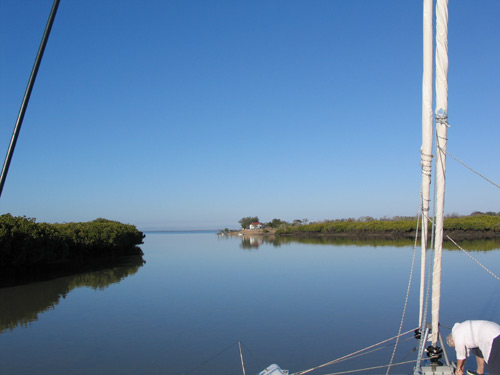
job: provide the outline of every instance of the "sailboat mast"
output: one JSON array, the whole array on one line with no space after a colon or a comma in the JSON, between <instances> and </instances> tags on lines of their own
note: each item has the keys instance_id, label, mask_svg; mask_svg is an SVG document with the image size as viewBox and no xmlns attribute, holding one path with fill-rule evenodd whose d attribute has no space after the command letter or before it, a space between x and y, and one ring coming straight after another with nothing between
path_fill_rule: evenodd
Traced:
<instances>
[{"instance_id":1,"label":"sailboat mast","mask_svg":"<svg viewBox=\"0 0 500 375\"><path fill-rule=\"evenodd\" d=\"M441 288L441 265L443 236L445 185L446 159L447 136L448 120L448 47L448 0L437 0L436 7L436 203L435 226L435 251L433 273L432 298L432 345L436 346L438 341Z\"/></svg>"},{"instance_id":2,"label":"sailboat mast","mask_svg":"<svg viewBox=\"0 0 500 375\"><path fill-rule=\"evenodd\" d=\"M423 67L422 90L422 137L421 156L422 178L421 198L422 200L422 223L421 227L422 231L421 240L421 279L420 290L419 313L419 326L422 326L424 303L426 268L426 256L428 237L429 209L430 197L431 172L433 133L433 113L432 109L433 95L433 0L424 0L423 9Z\"/></svg>"}]
</instances>

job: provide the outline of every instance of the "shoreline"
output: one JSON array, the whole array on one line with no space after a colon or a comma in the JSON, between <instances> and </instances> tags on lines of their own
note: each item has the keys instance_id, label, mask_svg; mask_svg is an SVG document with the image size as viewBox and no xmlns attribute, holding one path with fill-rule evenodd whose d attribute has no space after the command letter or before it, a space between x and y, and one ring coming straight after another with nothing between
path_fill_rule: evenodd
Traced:
<instances>
[{"instance_id":1,"label":"shoreline","mask_svg":"<svg viewBox=\"0 0 500 375\"><path fill-rule=\"evenodd\" d=\"M277 233L278 230L274 228L266 228L264 229L244 229L227 232L220 232L216 235L239 237L267 237L265 238L280 237L285 238L289 237L308 238L341 238L364 239L372 239L376 238L385 239L411 239L415 238L415 232L393 232L375 231L371 232L365 231L326 232L310 232L300 231L285 233ZM495 231L476 231L450 230L448 231L444 230L444 241L451 241L445 236L449 236L455 240L471 240L500 239L500 233Z\"/></svg>"}]
</instances>

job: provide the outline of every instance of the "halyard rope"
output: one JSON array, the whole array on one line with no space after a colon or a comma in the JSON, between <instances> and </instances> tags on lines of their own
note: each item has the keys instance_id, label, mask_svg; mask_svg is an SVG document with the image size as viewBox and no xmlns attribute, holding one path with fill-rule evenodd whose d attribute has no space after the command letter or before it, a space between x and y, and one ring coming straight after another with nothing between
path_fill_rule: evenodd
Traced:
<instances>
[{"instance_id":1,"label":"halyard rope","mask_svg":"<svg viewBox=\"0 0 500 375\"><path fill-rule=\"evenodd\" d=\"M446 237L456 246L461 250L470 258L475 262L481 267L489 273L495 278L500 281L500 278L490 270L482 264L465 250L455 242L452 238L447 235Z\"/></svg>"},{"instance_id":2,"label":"halyard rope","mask_svg":"<svg viewBox=\"0 0 500 375\"><path fill-rule=\"evenodd\" d=\"M292 374L290 375L302 375L313 371L330 365L335 363L340 362L346 359L373 348L379 345L383 344L396 338L399 336L403 336L413 331L414 331L414 328L403 333L380 342L359 350L350 354L341 357L323 364L309 369L300 371ZM387 368L387 365L382 366Z\"/></svg>"}]
</instances>

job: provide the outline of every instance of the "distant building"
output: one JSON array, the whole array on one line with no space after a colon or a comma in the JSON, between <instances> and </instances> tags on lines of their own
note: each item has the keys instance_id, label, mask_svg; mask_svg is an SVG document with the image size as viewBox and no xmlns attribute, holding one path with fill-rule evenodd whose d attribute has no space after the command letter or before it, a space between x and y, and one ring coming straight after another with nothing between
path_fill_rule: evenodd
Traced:
<instances>
[{"instance_id":1,"label":"distant building","mask_svg":"<svg viewBox=\"0 0 500 375\"><path fill-rule=\"evenodd\" d=\"M258 222L254 222L249 225L249 229L260 229L264 227L262 223Z\"/></svg>"}]
</instances>

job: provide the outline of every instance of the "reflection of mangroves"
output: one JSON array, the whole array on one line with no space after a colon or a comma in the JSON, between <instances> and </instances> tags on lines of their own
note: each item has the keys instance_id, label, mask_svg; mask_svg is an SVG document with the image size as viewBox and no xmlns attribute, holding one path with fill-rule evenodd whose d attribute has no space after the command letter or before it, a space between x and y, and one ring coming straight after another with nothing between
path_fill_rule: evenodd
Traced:
<instances>
[{"instance_id":1,"label":"reflection of mangroves","mask_svg":"<svg viewBox=\"0 0 500 375\"><path fill-rule=\"evenodd\" d=\"M137 246L143 243L144 234L134 226L104 219L98 219L90 222L54 224L44 223L36 223L34 219L23 217L14 217L10 214L0 215L0 283L9 284L39 277L48 277L65 272L78 271L89 262L95 263L97 259L107 259L130 255L141 255L142 251Z\"/></svg>"},{"instance_id":2,"label":"reflection of mangroves","mask_svg":"<svg viewBox=\"0 0 500 375\"><path fill-rule=\"evenodd\" d=\"M277 236L267 237L263 236L259 238L260 244L265 243L277 247L284 245L295 243L315 245L351 246L361 247L365 246L374 247L390 246L395 247L412 247L415 240L403 238L390 239L384 238L360 238L338 237L332 237L326 236L322 237L314 236ZM466 240L460 242L460 246L467 251L487 251L500 249L500 239L496 239L476 240ZM446 250L459 250L452 242L445 242L442 247Z\"/></svg>"},{"instance_id":3,"label":"reflection of mangroves","mask_svg":"<svg viewBox=\"0 0 500 375\"><path fill-rule=\"evenodd\" d=\"M130 256L121 260L121 264L111 268L79 274L71 276L59 278L44 282L27 284L20 286L5 288L0 288L0 332L9 329L11 330L18 326L26 326L38 319L38 315L46 311L54 309L59 302L61 298L65 298L67 294L76 288L83 287L88 287L102 290L114 283L118 283L123 279L136 273L143 264L142 256Z\"/></svg>"}]
</instances>

